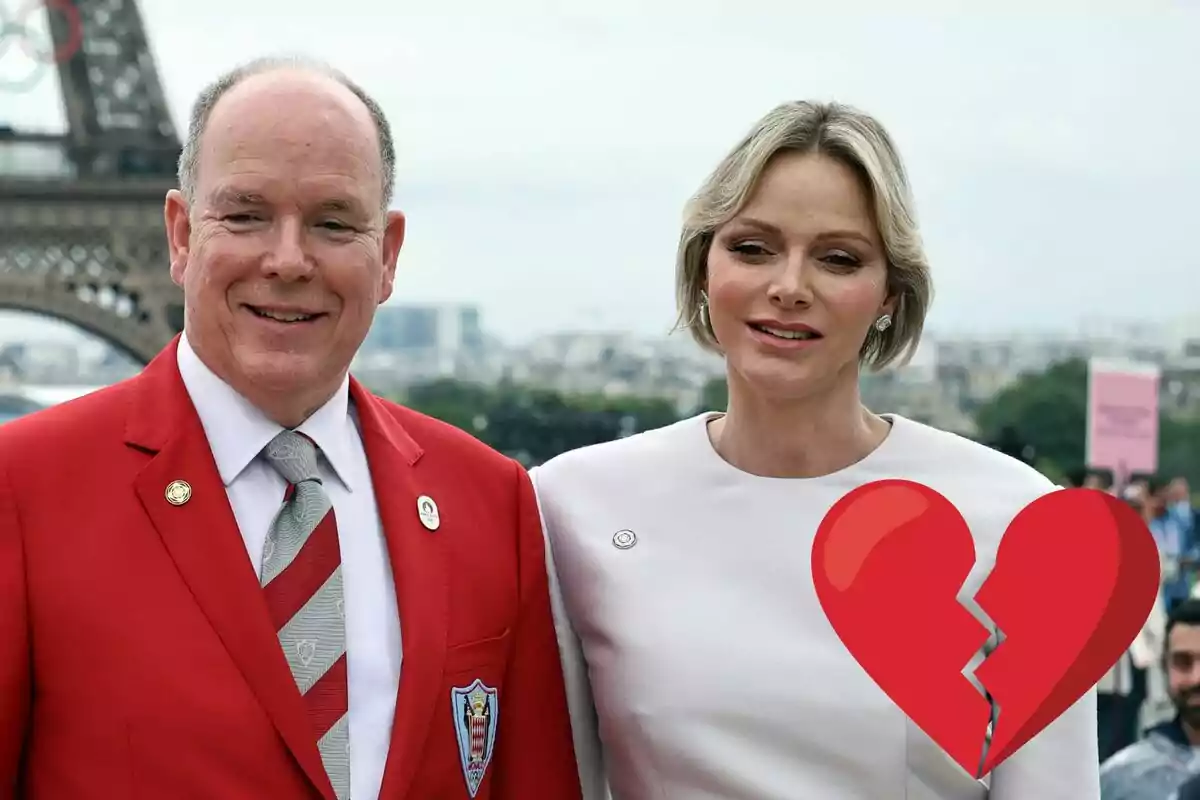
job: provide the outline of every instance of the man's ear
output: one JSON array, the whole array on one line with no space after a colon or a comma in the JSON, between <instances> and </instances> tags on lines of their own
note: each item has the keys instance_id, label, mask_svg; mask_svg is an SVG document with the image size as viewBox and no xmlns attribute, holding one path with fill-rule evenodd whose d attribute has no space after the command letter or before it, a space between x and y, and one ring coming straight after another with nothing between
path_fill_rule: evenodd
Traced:
<instances>
[{"instance_id":1,"label":"man's ear","mask_svg":"<svg viewBox=\"0 0 1200 800\"><path fill-rule=\"evenodd\" d=\"M164 207L165 228L168 240L171 278L176 285L182 287L188 261L191 226L189 205L180 191L172 188L166 195Z\"/></svg>"},{"instance_id":2,"label":"man's ear","mask_svg":"<svg viewBox=\"0 0 1200 800\"><path fill-rule=\"evenodd\" d=\"M380 303L384 302L390 298L394 290L394 285L399 253L402 248L406 231L406 219L402 211L388 211L386 219L382 245L382 256L383 270Z\"/></svg>"}]
</instances>

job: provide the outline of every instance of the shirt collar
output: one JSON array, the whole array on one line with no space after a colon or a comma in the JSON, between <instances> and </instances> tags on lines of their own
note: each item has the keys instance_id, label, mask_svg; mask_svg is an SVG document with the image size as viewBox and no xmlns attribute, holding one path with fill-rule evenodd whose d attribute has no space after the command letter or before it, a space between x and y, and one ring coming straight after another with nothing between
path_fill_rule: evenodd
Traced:
<instances>
[{"instance_id":1,"label":"shirt collar","mask_svg":"<svg viewBox=\"0 0 1200 800\"><path fill-rule=\"evenodd\" d=\"M1181 717L1177 714L1175 717L1159 724L1149 729L1146 734L1157 734L1178 745L1184 747L1190 747L1192 746L1183 728Z\"/></svg>"},{"instance_id":2,"label":"shirt collar","mask_svg":"<svg viewBox=\"0 0 1200 800\"><path fill-rule=\"evenodd\" d=\"M177 355L180 374L207 436L218 471L225 486L232 484L245 469L283 428L237 392L203 363L191 347L185 332L180 338ZM351 426L355 425L349 406L349 379L348 375L331 399L318 409L296 429L314 441L338 480L351 492Z\"/></svg>"}]
</instances>

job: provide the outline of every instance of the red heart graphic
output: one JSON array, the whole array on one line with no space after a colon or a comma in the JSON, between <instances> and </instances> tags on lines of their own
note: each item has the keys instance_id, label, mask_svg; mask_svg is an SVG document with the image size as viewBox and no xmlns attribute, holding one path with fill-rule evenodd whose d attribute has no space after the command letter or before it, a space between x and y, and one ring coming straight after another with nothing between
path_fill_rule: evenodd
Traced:
<instances>
[{"instance_id":1,"label":"red heart graphic","mask_svg":"<svg viewBox=\"0 0 1200 800\"><path fill-rule=\"evenodd\" d=\"M990 632L956 599L976 560L973 536L959 511L940 493L911 481L887 480L864 485L840 499L821 522L812 551L812 569L817 596L838 637L879 687L964 770L978 777L986 775L1071 706L1111 668L1145 624L1159 590L1159 555L1147 526L1130 506L1102 492L1088 489L1059 490L1040 497L1015 515L999 546L994 566L974 599L1002 633L1003 641L974 672L1001 709L984 764L982 757L991 707L961 672L987 639Z\"/></svg>"}]
</instances>

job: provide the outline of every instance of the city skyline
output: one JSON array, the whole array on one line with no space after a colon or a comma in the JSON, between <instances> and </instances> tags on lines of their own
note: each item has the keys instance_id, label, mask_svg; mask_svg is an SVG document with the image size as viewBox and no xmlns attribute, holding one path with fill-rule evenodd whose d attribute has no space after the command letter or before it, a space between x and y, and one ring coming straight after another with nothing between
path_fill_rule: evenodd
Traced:
<instances>
[{"instance_id":1,"label":"city skyline","mask_svg":"<svg viewBox=\"0 0 1200 800\"><path fill-rule=\"evenodd\" d=\"M892 131L908 163L937 291L929 326L938 335L998 334L1021 329L1073 332L1088 315L1152 321L1194 314L1194 294L1185 291L1198 265L1190 235L1190 185L1200 177L1200 158L1188 139L1200 122L1190 83L1200 71L1200 7L1161 2L1118 5L1009 6L1007 11L948 14L946 4L923 2L899 14L861 3L835 15L810 4L703 2L690 4L686 15L627 1L561 10L542 0L521 0L498 8L478 0L463 0L438 8L403 8L372 0L345 0L338 15L316 15L277 0L247 6L223 0L186 8L164 0L142 0L141 5L177 127L199 87L236 62L269 52L302 52L332 60L377 95L392 120L399 146L398 206L409 216L409 239L401 255L395 303L456 302L479 305L491 333L516 342L556 330L603 329L653 336L669 332L674 319L673 264L680 209L707 172L756 118L777 102L802 97L844 100L877 114ZM62 128L56 80L50 74L32 92L4 95L0 123L44 131ZM3 314L0 339L55 327ZM13 69L20 48L8 48L0 69Z\"/></svg>"}]
</instances>

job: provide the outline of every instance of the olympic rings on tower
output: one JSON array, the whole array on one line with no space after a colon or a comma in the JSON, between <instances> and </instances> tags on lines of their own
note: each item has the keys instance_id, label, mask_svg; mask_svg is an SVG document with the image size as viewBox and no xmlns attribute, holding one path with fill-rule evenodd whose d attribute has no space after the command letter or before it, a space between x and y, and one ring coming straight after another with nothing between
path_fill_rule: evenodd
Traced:
<instances>
[{"instance_id":1,"label":"olympic rings on tower","mask_svg":"<svg viewBox=\"0 0 1200 800\"><path fill-rule=\"evenodd\" d=\"M35 66L28 73L15 77L0 73L0 89L12 92L25 92L38 83L52 66L65 62L79 51L83 42L83 27L80 12L72 0L25 0L15 13L10 15L4 5L4 0L0 0L0 60L10 53L13 46L18 45ZM51 38L40 34L28 25L31 15L44 9L60 14L66 24L67 39L56 48Z\"/></svg>"}]
</instances>

